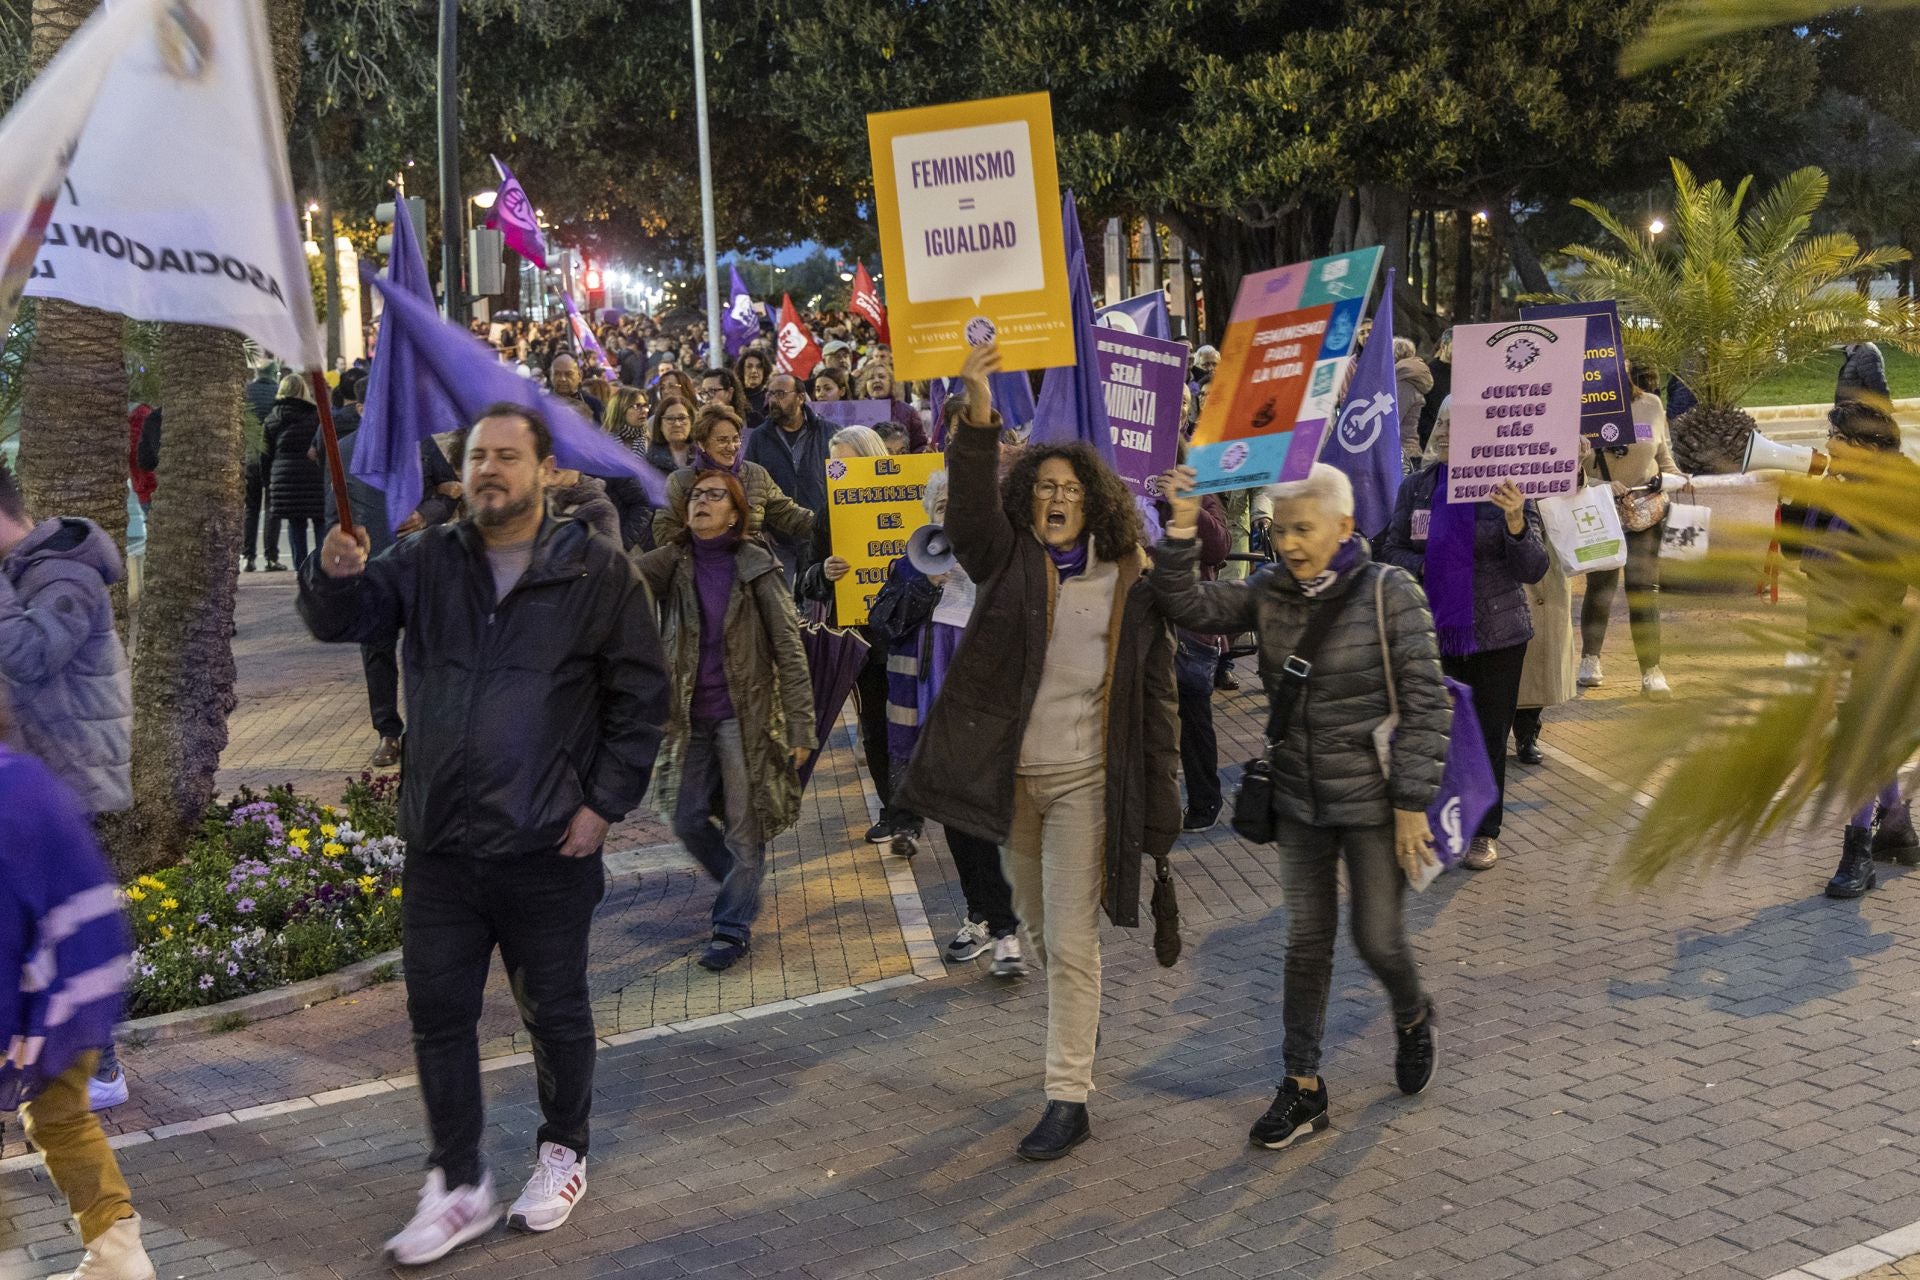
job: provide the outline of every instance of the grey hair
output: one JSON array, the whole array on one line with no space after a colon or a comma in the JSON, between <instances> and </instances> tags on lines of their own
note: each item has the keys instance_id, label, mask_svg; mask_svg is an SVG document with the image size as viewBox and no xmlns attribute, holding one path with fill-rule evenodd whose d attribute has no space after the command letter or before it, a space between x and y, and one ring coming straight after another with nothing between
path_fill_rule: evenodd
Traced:
<instances>
[{"instance_id":1,"label":"grey hair","mask_svg":"<svg viewBox=\"0 0 1920 1280\"><path fill-rule=\"evenodd\" d=\"M844 426L831 437L830 448L844 447L853 451L855 455L866 457L888 457L888 450L883 440L870 426Z\"/></svg>"},{"instance_id":2,"label":"grey hair","mask_svg":"<svg viewBox=\"0 0 1920 1280\"><path fill-rule=\"evenodd\" d=\"M1267 489L1268 496L1273 502L1313 500L1319 502L1326 511L1337 517L1352 517L1355 507L1353 488L1347 475L1329 464L1315 463L1307 477L1301 480L1276 484Z\"/></svg>"},{"instance_id":3,"label":"grey hair","mask_svg":"<svg viewBox=\"0 0 1920 1280\"><path fill-rule=\"evenodd\" d=\"M945 469L934 471L929 477L924 488L923 503L930 520L938 520L937 511L940 501L947 496L949 488L949 476Z\"/></svg>"},{"instance_id":4,"label":"grey hair","mask_svg":"<svg viewBox=\"0 0 1920 1280\"><path fill-rule=\"evenodd\" d=\"M1415 343L1410 338L1396 337L1393 341L1393 355L1396 360L1404 359L1414 356L1417 350Z\"/></svg>"}]
</instances>

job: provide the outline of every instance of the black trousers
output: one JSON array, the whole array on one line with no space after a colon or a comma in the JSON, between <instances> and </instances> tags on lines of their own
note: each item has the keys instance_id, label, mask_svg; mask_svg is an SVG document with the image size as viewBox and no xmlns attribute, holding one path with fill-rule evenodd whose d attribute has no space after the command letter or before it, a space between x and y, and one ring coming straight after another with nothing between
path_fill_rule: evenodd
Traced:
<instances>
[{"instance_id":1,"label":"black trousers","mask_svg":"<svg viewBox=\"0 0 1920 1280\"><path fill-rule=\"evenodd\" d=\"M406 859L403 881L403 961L415 1059L431 1137L430 1165L441 1169L450 1188L477 1184L485 1169L480 1149L485 1124L477 1029L493 951L498 946L518 1008L532 1040L542 1121L537 1137L586 1155L596 1044L587 977L590 921L606 890L603 858L598 854L578 859L542 855L496 860L417 854Z\"/></svg>"},{"instance_id":2,"label":"black trousers","mask_svg":"<svg viewBox=\"0 0 1920 1280\"><path fill-rule=\"evenodd\" d=\"M1176 654L1175 669L1181 739L1182 770L1186 786L1186 807L1190 813L1217 816L1223 804L1218 769L1218 749L1211 700L1219 652L1181 639Z\"/></svg>"},{"instance_id":3,"label":"black trousers","mask_svg":"<svg viewBox=\"0 0 1920 1280\"><path fill-rule=\"evenodd\" d=\"M1523 644L1461 656L1441 658L1444 674L1469 686L1496 783L1496 799L1476 835L1496 839L1502 828L1507 751L1505 746L1514 722L1527 644Z\"/></svg>"},{"instance_id":4,"label":"black trousers","mask_svg":"<svg viewBox=\"0 0 1920 1280\"><path fill-rule=\"evenodd\" d=\"M397 656L397 641L390 640L382 645L361 645L361 652L372 723L375 730L382 738L400 738L405 730L399 707L399 670Z\"/></svg>"},{"instance_id":5,"label":"black trousers","mask_svg":"<svg viewBox=\"0 0 1920 1280\"><path fill-rule=\"evenodd\" d=\"M267 471L262 465L250 464L246 471L246 490L244 514L243 556L246 560L256 560L256 544L260 534L267 493ZM265 560L277 563L282 521L270 514L265 514Z\"/></svg>"},{"instance_id":6,"label":"black trousers","mask_svg":"<svg viewBox=\"0 0 1920 1280\"><path fill-rule=\"evenodd\" d=\"M1020 921L1013 907L1011 887L1005 877L998 845L993 841L949 827L943 827L956 868L967 907L968 918L983 923L995 939L1014 934Z\"/></svg>"},{"instance_id":7,"label":"black trousers","mask_svg":"<svg viewBox=\"0 0 1920 1280\"><path fill-rule=\"evenodd\" d=\"M886 645L876 641L870 650L867 661L859 674L855 689L859 730L865 756L884 818L892 816L891 799L891 762L888 741Z\"/></svg>"}]
</instances>

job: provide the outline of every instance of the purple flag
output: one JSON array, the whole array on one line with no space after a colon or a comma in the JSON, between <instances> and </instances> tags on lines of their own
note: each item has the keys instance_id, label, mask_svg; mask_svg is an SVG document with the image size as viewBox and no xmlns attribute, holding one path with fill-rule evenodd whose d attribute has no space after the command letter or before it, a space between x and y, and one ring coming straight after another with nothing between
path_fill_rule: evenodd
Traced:
<instances>
[{"instance_id":1,"label":"purple flag","mask_svg":"<svg viewBox=\"0 0 1920 1280\"><path fill-rule=\"evenodd\" d=\"M1156 291L1117 302L1102 308L1096 314L1096 320L1100 325L1163 340L1171 340L1170 316L1164 291Z\"/></svg>"},{"instance_id":2,"label":"purple flag","mask_svg":"<svg viewBox=\"0 0 1920 1280\"><path fill-rule=\"evenodd\" d=\"M1356 363L1354 376L1321 459L1345 473L1352 483L1355 503L1354 516L1356 530L1375 541L1391 521L1403 472L1401 430L1396 395L1392 300L1395 271L1389 269L1370 336Z\"/></svg>"},{"instance_id":3,"label":"purple flag","mask_svg":"<svg viewBox=\"0 0 1920 1280\"><path fill-rule=\"evenodd\" d=\"M381 347L397 332L411 343L418 356L418 377L433 384L456 405L463 423L471 423L493 404L504 402L539 411L551 429L556 465L599 477L630 476L639 480L653 504L666 503L666 482L661 473L582 415L576 406L553 395L498 360L494 350L459 327L442 319L432 306L363 271L387 301Z\"/></svg>"},{"instance_id":4,"label":"purple flag","mask_svg":"<svg viewBox=\"0 0 1920 1280\"><path fill-rule=\"evenodd\" d=\"M420 354L403 328L383 321L369 373L362 412L348 469L353 477L385 492L388 528L398 528L424 499L420 444L434 434L461 428L466 422L450 395L422 371ZM406 203L397 200L384 292L405 294L430 310L435 306L432 288Z\"/></svg>"},{"instance_id":5,"label":"purple flag","mask_svg":"<svg viewBox=\"0 0 1920 1280\"><path fill-rule=\"evenodd\" d=\"M1438 855L1443 864L1451 868L1459 861L1497 797L1496 785L1469 687L1450 678L1442 677L1452 700L1453 714L1448 754L1439 792L1427 812Z\"/></svg>"},{"instance_id":6,"label":"purple flag","mask_svg":"<svg viewBox=\"0 0 1920 1280\"><path fill-rule=\"evenodd\" d=\"M1035 419L1035 401L1032 386L1027 373L1022 370L992 374L988 384L993 408L1001 414L1003 426L1013 428L1028 427ZM935 447L944 448L943 407L946 397L961 386L959 378L929 380L929 392L932 426L930 437Z\"/></svg>"},{"instance_id":7,"label":"purple flag","mask_svg":"<svg viewBox=\"0 0 1920 1280\"><path fill-rule=\"evenodd\" d=\"M589 356L597 359L602 370L613 370L618 367L610 360L579 311L570 293L562 290L562 298L577 351L582 357Z\"/></svg>"},{"instance_id":8,"label":"purple flag","mask_svg":"<svg viewBox=\"0 0 1920 1280\"><path fill-rule=\"evenodd\" d=\"M730 278L728 309L722 318L722 340L728 360L735 360L759 334L759 320L754 303L735 266L729 264Z\"/></svg>"},{"instance_id":9,"label":"purple flag","mask_svg":"<svg viewBox=\"0 0 1920 1280\"><path fill-rule=\"evenodd\" d=\"M1084 245L1072 190L1064 193L1062 213L1076 355L1075 365L1047 369L1036 406L1032 440L1043 444L1085 441L1093 446L1110 467L1115 459L1095 351L1096 326Z\"/></svg>"},{"instance_id":10,"label":"purple flag","mask_svg":"<svg viewBox=\"0 0 1920 1280\"><path fill-rule=\"evenodd\" d=\"M534 208L521 185L508 168L495 157L491 157L501 178L495 201L487 217L486 226L501 231L508 246L543 270L547 268L545 243Z\"/></svg>"}]
</instances>

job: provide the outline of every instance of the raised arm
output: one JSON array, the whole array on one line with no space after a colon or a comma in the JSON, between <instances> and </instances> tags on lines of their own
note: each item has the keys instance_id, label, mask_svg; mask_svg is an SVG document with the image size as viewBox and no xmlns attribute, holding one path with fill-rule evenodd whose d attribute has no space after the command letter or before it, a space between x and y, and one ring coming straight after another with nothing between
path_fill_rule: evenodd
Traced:
<instances>
[{"instance_id":1,"label":"raised arm","mask_svg":"<svg viewBox=\"0 0 1920 1280\"><path fill-rule=\"evenodd\" d=\"M364 529L358 528L351 539L336 525L330 530L319 551L310 557L299 573L298 611L313 637L323 642L390 643L405 624L406 605L411 599L422 546L428 537L453 537L458 535L444 526L430 533L399 540L368 561Z\"/></svg>"},{"instance_id":2,"label":"raised arm","mask_svg":"<svg viewBox=\"0 0 1920 1280\"><path fill-rule=\"evenodd\" d=\"M975 583L984 583L1000 572L1012 558L1018 532L1008 519L1000 499L998 421L991 408L989 378L1000 367L997 346L990 344L970 350L962 376L967 388L968 408L948 445L949 494L945 530L960 564Z\"/></svg>"}]
</instances>

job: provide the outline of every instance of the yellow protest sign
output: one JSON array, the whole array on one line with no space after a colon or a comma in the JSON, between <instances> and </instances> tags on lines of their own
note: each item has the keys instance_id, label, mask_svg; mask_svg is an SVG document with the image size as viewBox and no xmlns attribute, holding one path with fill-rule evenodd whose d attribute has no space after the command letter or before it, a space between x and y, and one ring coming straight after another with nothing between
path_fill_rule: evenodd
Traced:
<instances>
[{"instance_id":1,"label":"yellow protest sign","mask_svg":"<svg viewBox=\"0 0 1920 1280\"><path fill-rule=\"evenodd\" d=\"M1075 359L1050 96L1039 93L874 114L867 116L895 372L903 381L956 376L969 348L997 338L1006 370L1022 370L1072 365Z\"/></svg>"},{"instance_id":2,"label":"yellow protest sign","mask_svg":"<svg viewBox=\"0 0 1920 1280\"><path fill-rule=\"evenodd\" d=\"M861 457L829 460L826 465L830 531L834 553L849 562L851 570L836 583L836 618L841 627L866 623L873 599L885 583L891 563L906 552L906 542L911 533L929 521L923 500L930 475L944 466L944 458L936 453L885 457Z\"/></svg>"}]
</instances>

